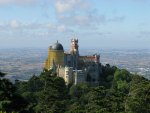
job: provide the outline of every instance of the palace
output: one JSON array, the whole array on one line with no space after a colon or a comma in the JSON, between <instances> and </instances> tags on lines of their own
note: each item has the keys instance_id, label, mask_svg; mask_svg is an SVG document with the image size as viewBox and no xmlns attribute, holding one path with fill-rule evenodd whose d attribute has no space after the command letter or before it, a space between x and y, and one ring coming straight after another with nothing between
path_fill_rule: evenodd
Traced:
<instances>
[{"instance_id":1,"label":"palace","mask_svg":"<svg viewBox=\"0 0 150 113\"><path fill-rule=\"evenodd\" d=\"M98 84L100 79L101 71L100 59L100 55L95 54L91 56L80 56L79 53L78 39L72 39L71 42L71 48L70 52L64 52L64 48L63 48L62 44L61 44L57 41L56 43L49 47L48 52L48 58L46 59L44 68L48 70L50 69L54 69L56 71L57 75L58 76L64 78L66 84L77 84L85 82L87 83L94 84Z\"/></svg>"}]
</instances>

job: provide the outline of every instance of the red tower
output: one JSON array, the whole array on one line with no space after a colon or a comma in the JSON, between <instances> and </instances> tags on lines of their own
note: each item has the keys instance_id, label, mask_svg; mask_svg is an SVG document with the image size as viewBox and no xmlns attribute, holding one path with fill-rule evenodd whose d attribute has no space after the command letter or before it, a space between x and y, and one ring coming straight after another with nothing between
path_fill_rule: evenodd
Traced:
<instances>
[{"instance_id":1,"label":"red tower","mask_svg":"<svg viewBox=\"0 0 150 113\"><path fill-rule=\"evenodd\" d=\"M78 50L79 45L78 47L78 39L72 39L71 42L71 52L76 53L80 52Z\"/></svg>"}]
</instances>

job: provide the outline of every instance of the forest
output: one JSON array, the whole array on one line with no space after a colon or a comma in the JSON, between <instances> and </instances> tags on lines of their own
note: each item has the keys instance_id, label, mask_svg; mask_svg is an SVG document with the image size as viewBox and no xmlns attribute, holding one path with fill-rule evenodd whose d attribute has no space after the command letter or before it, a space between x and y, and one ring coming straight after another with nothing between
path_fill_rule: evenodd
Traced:
<instances>
[{"instance_id":1,"label":"forest","mask_svg":"<svg viewBox=\"0 0 150 113\"><path fill-rule=\"evenodd\" d=\"M147 79L141 76L136 74L132 74L124 69L120 69L114 66L111 66L107 63L104 67L102 64L102 74L100 79L99 86L93 87L88 84L84 83L76 85L66 85L64 80L56 75L56 73L52 70L43 70L39 76L34 75L27 81L22 81L16 80L14 84L9 80L5 78L6 73L0 72L0 112L5 113L150 113L150 80Z\"/></svg>"}]
</instances>

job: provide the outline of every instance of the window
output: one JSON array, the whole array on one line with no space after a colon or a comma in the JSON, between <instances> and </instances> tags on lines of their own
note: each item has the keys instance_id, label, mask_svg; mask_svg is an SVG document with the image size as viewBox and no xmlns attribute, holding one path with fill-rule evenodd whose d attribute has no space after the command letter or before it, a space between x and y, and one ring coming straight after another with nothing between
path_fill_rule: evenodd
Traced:
<instances>
[{"instance_id":1,"label":"window","mask_svg":"<svg viewBox=\"0 0 150 113\"><path fill-rule=\"evenodd\" d=\"M68 73L70 72L66 71L66 75L70 74Z\"/></svg>"}]
</instances>

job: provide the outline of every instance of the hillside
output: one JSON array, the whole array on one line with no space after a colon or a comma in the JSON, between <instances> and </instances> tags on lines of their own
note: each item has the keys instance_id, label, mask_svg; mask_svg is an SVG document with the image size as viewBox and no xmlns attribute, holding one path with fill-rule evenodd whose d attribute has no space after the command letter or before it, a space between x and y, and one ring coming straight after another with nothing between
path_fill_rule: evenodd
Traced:
<instances>
[{"instance_id":1,"label":"hillside","mask_svg":"<svg viewBox=\"0 0 150 113\"><path fill-rule=\"evenodd\" d=\"M124 69L120 69L114 66L106 65L102 67L103 74L100 81L99 86L93 87L85 83L80 84L76 85L72 85L66 86L64 80L56 75L52 70L49 71L45 70L38 76L33 76L27 81L15 81L15 84L13 84L8 80L4 78L5 73L0 73L0 83L1 81L0 88L0 108L2 111L13 112L11 111L22 113L42 113L40 112L47 113L149 113L150 111L150 81L138 75L134 75L130 73Z\"/></svg>"}]
</instances>

